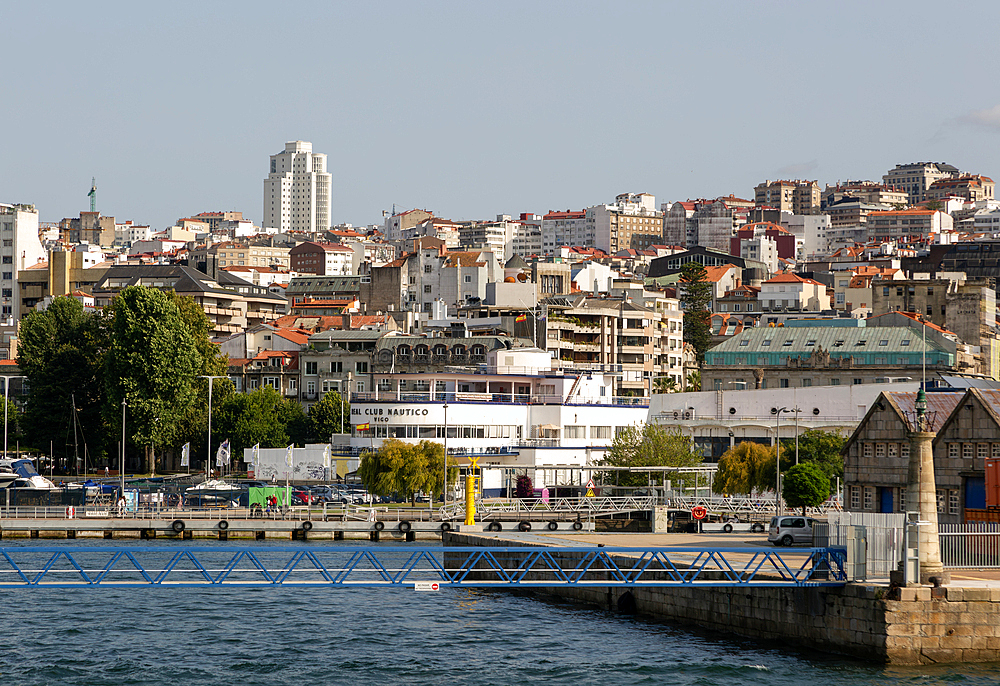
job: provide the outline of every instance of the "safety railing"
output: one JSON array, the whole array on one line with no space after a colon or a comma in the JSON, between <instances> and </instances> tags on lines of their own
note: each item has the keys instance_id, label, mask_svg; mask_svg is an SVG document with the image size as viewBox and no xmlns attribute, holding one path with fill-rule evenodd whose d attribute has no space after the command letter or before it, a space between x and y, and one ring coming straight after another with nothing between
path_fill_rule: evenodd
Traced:
<instances>
[{"instance_id":1,"label":"safety railing","mask_svg":"<svg viewBox=\"0 0 1000 686\"><path fill-rule=\"evenodd\" d=\"M956 569L1000 569L1000 524L993 522L970 522L963 524L939 524L939 536L941 559L945 568Z\"/></svg>"},{"instance_id":2,"label":"safety railing","mask_svg":"<svg viewBox=\"0 0 1000 686\"><path fill-rule=\"evenodd\" d=\"M658 499L653 496L637 496L633 497L587 497L495 499L477 501L476 506L477 517L483 520L507 517L517 518L522 515L541 514L550 515L582 515L588 518L605 514L638 511L651 511ZM464 503L456 502L443 511L443 518L452 519L465 515Z\"/></svg>"},{"instance_id":3,"label":"safety railing","mask_svg":"<svg viewBox=\"0 0 1000 686\"><path fill-rule=\"evenodd\" d=\"M841 585L846 582L844 549L836 548L781 550L752 548L536 547L378 547L356 546L302 547L204 547L172 546L88 547L0 547L0 587L76 587L117 586L135 588L155 586L263 586L390 587L411 586L431 590L447 587L667 587L671 586L734 587L792 587Z\"/></svg>"}]
</instances>

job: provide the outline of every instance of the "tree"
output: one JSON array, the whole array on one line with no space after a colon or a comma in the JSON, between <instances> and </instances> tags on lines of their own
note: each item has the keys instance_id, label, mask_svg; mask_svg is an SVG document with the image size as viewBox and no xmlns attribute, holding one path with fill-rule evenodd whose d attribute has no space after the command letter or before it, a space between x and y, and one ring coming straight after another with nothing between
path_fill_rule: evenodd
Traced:
<instances>
[{"instance_id":1,"label":"tree","mask_svg":"<svg viewBox=\"0 0 1000 686\"><path fill-rule=\"evenodd\" d=\"M248 393L234 393L221 402L214 410L213 421L213 432L221 440L230 439L231 453L238 456L245 449L259 443L264 448L281 448L293 443L303 443L303 429L297 425L306 423L305 413L297 402L286 400L272 387L264 386Z\"/></svg>"},{"instance_id":2,"label":"tree","mask_svg":"<svg viewBox=\"0 0 1000 686\"><path fill-rule=\"evenodd\" d=\"M26 399L23 426L27 443L39 450L48 452L50 444L59 452L68 457L72 440L72 410L74 401L79 414L79 421L93 455L103 455L106 435L103 412L105 394L104 369L108 338L104 315L85 312L82 304L73 297L64 296L55 298L46 310L31 310L20 323L17 362L31 390Z\"/></svg>"},{"instance_id":3,"label":"tree","mask_svg":"<svg viewBox=\"0 0 1000 686\"><path fill-rule=\"evenodd\" d=\"M756 491L771 490L775 489L774 460L774 448L750 441L743 441L725 452L720 459L712 486L713 492L720 494L748 494Z\"/></svg>"},{"instance_id":4,"label":"tree","mask_svg":"<svg viewBox=\"0 0 1000 686\"><path fill-rule=\"evenodd\" d=\"M144 448L146 457L140 462L139 469L146 469L152 444L163 445L168 437L173 436L197 398L193 383L195 376L203 367L203 362L190 329L172 298L162 291L142 286L131 286L124 289L114 298L109 309L110 342L105 360L105 415L110 425L121 421L123 398L127 404L126 441Z\"/></svg>"},{"instance_id":5,"label":"tree","mask_svg":"<svg viewBox=\"0 0 1000 686\"><path fill-rule=\"evenodd\" d=\"M532 478L525 473L517 476L515 488L515 496L519 498L531 498L534 494Z\"/></svg>"},{"instance_id":6,"label":"tree","mask_svg":"<svg viewBox=\"0 0 1000 686\"><path fill-rule=\"evenodd\" d=\"M418 491L437 493L442 490L444 481L444 452L443 445L429 441L422 441L418 444L408 444L396 439L386 439L377 452L366 452L362 454L358 475L369 491L374 494L384 496L401 495L412 500L415 506L415 496Z\"/></svg>"},{"instance_id":7,"label":"tree","mask_svg":"<svg viewBox=\"0 0 1000 686\"><path fill-rule=\"evenodd\" d=\"M790 467L784 477L782 491L783 498L789 507L801 507L804 517L806 508L818 506L828 498L831 492L829 478L825 471L815 462L801 463Z\"/></svg>"},{"instance_id":8,"label":"tree","mask_svg":"<svg viewBox=\"0 0 1000 686\"><path fill-rule=\"evenodd\" d=\"M694 450L689 437L683 436L679 431L668 429L658 424L646 423L627 427L617 433L611 447L598 465L603 466L628 467L636 468L657 466L686 467L696 466L702 462L702 455ZM640 472L620 471L616 473L602 473L601 478L606 483L615 483L625 486L646 486L650 481L650 472ZM668 478L685 483L689 478L675 473L667 472L662 478ZM660 473L656 472L656 478L660 478Z\"/></svg>"},{"instance_id":9,"label":"tree","mask_svg":"<svg viewBox=\"0 0 1000 686\"><path fill-rule=\"evenodd\" d=\"M685 390L688 392L696 392L701 390L701 378L700 371L696 370L687 375L687 385Z\"/></svg>"},{"instance_id":10,"label":"tree","mask_svg":"<svg viewBox=\"0 0 1000 686\"><path fill-rule=\"evenodd\" d=\"M672 393L677 392L678 389L676 384L676 380L672 377L660 377L655 380L654 385L654 390L661 393Z\"/></svg>"},{"instance_id":11,"label":"tree","mask_svg":"<svg viewBox=\"0 0 1000 686\"><path fill-rule=\"evenodd\" d=\"M820 467L828 476L831 486L835 488L837 477L843 478L844 465L842 453L846 440L839 432L810 429L801 433L798 441L799 463L811 462ZM783 472L794 463L795 451L795 438L782 440L782 462Z\"/></svg>"},{"instance_id":12,"label":"tree","mask_svg":"<svg viewBox=\"0 0 1000 686\"><path fill-rule=\"evenodd\" d=\"M692 260L683 266L679 282L682 287L681 300L684 311L683 321L684 331L684 341L691 344L695 349L699 363L704 361L704 354L711 346L711 319L712 285L708 280L707 271L701 263Z\"/></svg>"},{"instance_id":13,"label":"tree","mask_svg":"<svg viewBox=\"0 0 1000 686\"><path fill-rule=\"evenodd\" d=\"M351 430L349 402L343 401L339 392L331 391L323 395L321 399L309 408L308 415L311 433L314 438L324 441L328 440L331 435Z\"/></svg>"}]
</instances>

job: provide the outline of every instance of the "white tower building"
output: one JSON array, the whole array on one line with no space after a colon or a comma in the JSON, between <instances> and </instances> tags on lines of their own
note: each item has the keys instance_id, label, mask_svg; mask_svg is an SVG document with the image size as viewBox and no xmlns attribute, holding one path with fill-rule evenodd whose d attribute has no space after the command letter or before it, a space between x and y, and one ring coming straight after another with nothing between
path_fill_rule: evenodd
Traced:
<instances>
[{"instance_id":1,"label":"white tower building","mask_svg":"<svg viewBox=\"0 0 1000 686\"><path fill-rule=\"evenodd\" d=\"M270 173L264 181L264 193L262 227L277 229L281 232L289 231L316 232L326 231L331 225L331 175L326 171L327 155L312 152L312 143L304 141L295 141L286 143L284 152L270 156Z\"/></svg>"},{"instance_id":2,"label":"white tower building","mask_svg":"<svg viewBox=\"0 0 1000 686\"><path fill-rule=\"evenodd\" d=\"M16 204L0 204L0 284L0 322L4 323L18 320L22 317L17 279L18 272L35 264L47 256L39 238L39 222L38 213L34 205Z\"/></svg>"}]
</instances>

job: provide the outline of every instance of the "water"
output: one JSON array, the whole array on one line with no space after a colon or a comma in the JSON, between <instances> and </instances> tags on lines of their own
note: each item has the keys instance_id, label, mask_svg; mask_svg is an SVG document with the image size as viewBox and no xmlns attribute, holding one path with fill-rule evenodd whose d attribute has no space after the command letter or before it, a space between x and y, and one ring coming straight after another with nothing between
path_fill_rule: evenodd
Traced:
<instances>
[{"instance_id":1,"label":"water","mask_svg":"<svg viewBox=\"0 0 1000 686\"><path fill-rule=\"evenodd\" d=\"M780 686L827 683L839 686L883 686L956 684L994 686L1000 681L1000 664L913 668L888 668L741 639L708 634L525 595L468 589L421 594L408 589L222 588L65 589L23 589L4 591L6 615L0 638L0 681L21 686L215 685L412 684L475 684L479 686L533 683L585 685L665 684L670 685ZM4 545L34 544L39 541L4 541ZM105 545L81 540L72 545Z\"/></svg>"}]
</instances>

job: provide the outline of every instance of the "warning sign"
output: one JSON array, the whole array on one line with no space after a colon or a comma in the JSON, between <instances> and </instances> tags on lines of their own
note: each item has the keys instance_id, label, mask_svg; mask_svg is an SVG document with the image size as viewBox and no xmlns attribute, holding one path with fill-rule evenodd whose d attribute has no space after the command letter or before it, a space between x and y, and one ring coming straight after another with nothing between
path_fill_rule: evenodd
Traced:
<instances>
[{"instance_id":1,"label":"warning sign","mask_svg":"<svg viewBox=\"0 0 1000 686\"><path fill-rule=\"evenodd\" d=\"M587 489L585 497L595 497L595 493L594 491L595 485L592 479L589 479L587 485Z\"/></svg>"},{"instance_id":2,"label":"warning sign","mask_svg":"<svg viewBox=\"0 0 1000 686\"><path fill-rule=\"evenodd\" d=\"M438 582L418 582L420 581L414 583L414 591L438 591L440 587Z\"/></svg>"}]
</instances>

